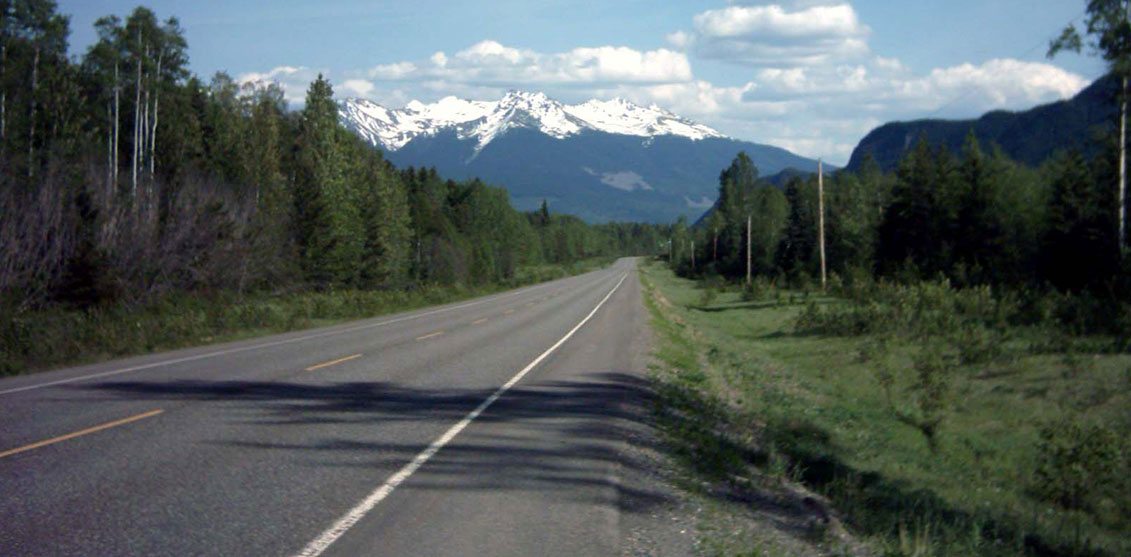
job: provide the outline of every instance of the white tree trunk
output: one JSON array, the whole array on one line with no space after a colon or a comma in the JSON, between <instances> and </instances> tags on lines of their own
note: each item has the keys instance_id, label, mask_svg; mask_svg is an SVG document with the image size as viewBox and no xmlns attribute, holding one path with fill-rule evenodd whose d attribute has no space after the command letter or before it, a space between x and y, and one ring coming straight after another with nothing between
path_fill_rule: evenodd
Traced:
<instances>
[{"instance_id":1,"label":"white tree trunk","mask_svg":"<svg viewBox=\"0 0 1131 557\"><path fill-rule=\"evenodd\" d=\"M818 238L822 291L827 290L826 250L825 245L825 222L824 199L823 176L823 163L819 158L818 163L818 210L819 214L818 223Z\"/></svg>"},{"instance_id":2,"label":"white tree trunk","mask_svg":"<svg viewBox=\"0 0 1131 557\"><path fill-rule=\"evenodd\" d=\"M138 166L140 129L142 113L141 100L141 53L139 49L136 67L135 100L135 116L134 121L133 144L131 179L132 187L132 195L135 200L137 196L138 176ZM139 29L139 45L140 47L141 35Z\"/></svg>"},{"instance_id":3,"label":"white tree trunk","mask_svg":"<svg viewBox=\"0 0 1131 557\"><path fill-rule=\"evenodd\" d=\"M154 90L153 113L152 124L150 136L150 153L149 157L150 165L150 173L151 179L155 174L155 163L156 141L158 121L159 96L160 88L161 71L163 54L158 56L155 81L153 89Z\"/></svg>"},{"instance_id":4,"label":"white tree trunk","mask_svg":"<svg viewBox=\"0 0 1131 557\"><path fill-rule=\"evenodd\" d=\"M746 284L749 285L752 283L752 259L751 255L752 233L752 217L748 214L747 225L746 258Z\"/></svg>"},{"instance_id":5,"label":"white tree trunk","mask_svg":"<svg viewBox=\"0 0 1131 557\"><path fill-rule=\"evenodd\" d=\"M35 168L34 159L35 124L36 106L36 95L38 84L38 64L40 57L40 49L37 44L34 53L31 85L28 146L27 174L29 178L33 177Z\"/></svg>"},{"instance_id":6,"label":"white tree trunk","mask_svg":"<svg viewBox=\"0 0 1131 557\"><path fill-rule=\"evenodd\" d=\"M117 61L115 61L114 76L114 103L113 126L113 151L112 168L113 184L117 187L119 171L118 167L119 147L120 117L120 89L119 66Z\"/></svg>"},{"instance_id":7,"label":"white tree trunk","mask_svg":"<svg viewBox=\"0 0 1131 557\"><path fill-rule=\"evenodd\" d=\"M1124 253L1125 236L1126 204L1125 200L1126 182L1126 143L1127 111L1128 77L1122 77L1122 90L1120 102L1119 172L1118 197L1118 243L1120 255Z\"/></svg>"},{"instance_id":8,"label":"white tree trunk","mask_svg":"<svg viewBox=\"0 0 1131 557\"><path fill-rule=\"evenodd\" d=\"M7 41L5 40L3 45L0 45L0 141L6 141L6 88L4 85L4 79L6 75Z\"/></svg>"},{"instance_id":9,"label":"white tree trunk","mask_svg":"<svg viewBox=\"0 0 1131 557\"><path fill-rule=\"evenodd\" d=\"M150 92L149 88L147 84L143 97L143 114L141 130L141 139L140 143L141 157L140 172L144 172L147 166L149 134L150 106L149 102Z\"/></svg>"},{"instance_id":10,"label":"white tree trunk","mask_svg":"<svg viewBox=\"0 0 1131 557\"><path fill-rule=\"evenodd\" d=\"M107 110L107 166L106 170L107 174L106 191L108 193L112 191L113 177L113 130L113 101L108 99Z\"/></svg>"}]
</instances>

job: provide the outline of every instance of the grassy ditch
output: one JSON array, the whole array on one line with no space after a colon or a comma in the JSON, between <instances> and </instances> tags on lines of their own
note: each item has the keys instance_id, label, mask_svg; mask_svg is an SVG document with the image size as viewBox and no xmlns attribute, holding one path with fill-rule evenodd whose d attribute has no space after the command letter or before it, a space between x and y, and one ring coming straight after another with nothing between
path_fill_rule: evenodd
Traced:
<instances>
[{"instance_id":1,"label":"grassy ditch","mask_svg":"<svg viewBox=\"0 0 1131 557\"><path fill-rule=\"evenodd\" d=\"M828 499L849 529L885 555L1131 555L1131 489L1128 441L1131 418L1131 357L1111 349L1113 338L1065 338L1038 328L1010 325L1005 305L985 292L960 293L938 285L875 293L866 302L761 288L744 292L678 278L661 264L645 266L642 275L658 338L659 382L664 401L663 425L680 459L697 477L732 482L740 478L785 477Z\"/></svg>"},{"instance_id":2,"label":"grassy ditch","mask_svg":"<svg viewBox=\"0 0 1131 557\"><path fill-rule=\"evenodd\" d=\"M277 294L220 292L209 295L184 293L166 296L143 305L124 305L99 306L83 310L49 309L0 316L0 375L10 375L152 352L234 340L315 327L457 301L586 272L609 265L611 258L597 258L570 265L545 265L520 269L513 280L503 284L476 287L452 286L431 286L407 290L366 291L362 290L342 290Z\"/></svg>"}]
</instances>

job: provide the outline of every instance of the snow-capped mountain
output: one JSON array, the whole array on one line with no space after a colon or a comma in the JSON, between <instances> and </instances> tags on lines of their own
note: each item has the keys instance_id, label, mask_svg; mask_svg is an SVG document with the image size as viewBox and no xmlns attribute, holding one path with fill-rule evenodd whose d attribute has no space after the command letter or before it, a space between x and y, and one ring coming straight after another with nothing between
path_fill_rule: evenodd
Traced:
<instances>
[{"instance_id":1,"label":"snow-capped mountain","mask_svg":"<svg viewBox=\"0 0 1131 557\"><path fill-rule=\"evenodd\" d=\"M470 101L449 96L429 105L413 100L403 108L391 110L371 101L360 99L347 99L341 103L339 113L344 123L369 142L388 151L396 151L418 137L435 135L443 131L452 130L460 140L475 139L476 153L508 131L519 128L532 129L559 140L587 131L642 137L669 135L696 140L725 136L710 127L684 119L655 105L643 107L622 99L606 101L591 100L575 105L566 105L537 92L510 91L500 101Z\"/></svg>"},{"instance_id":2,"label":"snow-capped mountain","mask_svg":"<svg viewBox=\"0 0 1131 557\"><path fill-rule=\"evenodd\" d=\"M683 215L693 221L713 204L718 190L718 175L741 150L747 152L764 176L790 168L805 172L815 171L817 163L780 148L732 139L709 127L688 120L657 106L643 107L621 99L566 105L539 93L511 91L498 101L471 101L448 96L430 105L414 101L399 109L390 109L363 99L342 100L339 113L342 124L385 153L386 158L398 167L435 168L443 177L459 180L477 177L508 190L513 204L521 210L535 210L545 199L553 212L571 214L592 222L619 221L671 222Z\"/></svg>"}]
</instances>

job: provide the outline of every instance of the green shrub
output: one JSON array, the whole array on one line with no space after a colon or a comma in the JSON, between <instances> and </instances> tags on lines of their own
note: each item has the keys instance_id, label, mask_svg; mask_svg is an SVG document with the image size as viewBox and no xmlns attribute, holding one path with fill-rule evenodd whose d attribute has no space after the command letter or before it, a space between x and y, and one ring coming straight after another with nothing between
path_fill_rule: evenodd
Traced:
<instances>
[{"instance_id":1,"label":"green shrub","mask_svg":"<svg viewBox=\"0 0 1131 557\"><path fill-rule=\"evenodd\" d=\"M975 323L969 323L962 326L956 334L951 337L951 341L957 350L960 363L964 365L971 365L987 363L1001 359L1004 354L1004 346L1005 336L1000 331Z\"/></svg>"},{"instance_id":2,"label":"green shrub","mask_svg":"<svg viewBox=\"0 0 1131 557\"><path fill-rule=\"evenodd\" d=\"M914 404L914 413L905 412L899 417L905 422L917 428L923 435L932 452L938 452L938 433L949 409L952 395L953 365L941 346L937 343L929 343L913 356L913 368L915 372L915 381L911 387Z\"/></svg>"},{"instance_id":3,"label":"green shrub","mask_svg":"<svg viewBox=\"0 0 1131 557\"><path fill-rule=\"evenodd\" d=\"M1048 423L1041 428L1037 450L1038 458L1031 485L1031 492L1042 500L1068 511L1086 512L1095 516L1103 523L1115 524L1131 509L1127 490L1131 485L1128 479L1129 470L1126 438L1122 437L1108 425L1084 425L1067 420ZM1080 516L1076 515L1076 547L1081 545Z\"/></svg>"}]
</instances>

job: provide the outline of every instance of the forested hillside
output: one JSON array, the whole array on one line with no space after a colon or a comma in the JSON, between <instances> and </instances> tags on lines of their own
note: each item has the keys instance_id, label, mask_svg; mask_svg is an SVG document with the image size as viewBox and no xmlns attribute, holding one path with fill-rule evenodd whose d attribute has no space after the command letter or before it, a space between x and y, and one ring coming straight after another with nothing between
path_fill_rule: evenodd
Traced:
<instances>
[{"instance_id":1,"label":"forested hillside","mask_svg":"<svg viewBox=\"0 0 1131 557\"><path fill-rule=\"evenodd\" d=\"M972 120L945 120L929 119L887 123L869 132L853 150L847 169L859 172L866 157L871 156L884 171L893 171L922 136L932 145L942 145L955 152L960 150L967 134L972 131L986 149L999 148L1011 159L1032 166L1038 166L1057 151L1073 147L1091 155L1097 154L1099 143L1095 140L1115 125L1115 102L1118 92L1118 79L1110 75L1098 79L1071 99L1059 101L1016 112L997 110Z\"/></svg>"},{"instance_id":2,"label":"forested hillside","mask_svg":"<svg viewBox=\"0 0 1131 557\"><path fill-rule=\"evenodd\" d=\"M206 82L188 72L188 46L176 17L164 18L141 6L124 18L109 15L96 22L98 41L85 52L68 57L69 22L50 0L0 1L0 328L10 357L35 341L28 328L37 312L56 309L84 311L151 304L174 294L283 293L345 289L400 291L447 285L463 287L514 283L520 268L548 264L568 265L589 257L655 252L662 227L625 224L589 225L546 208L523 214L511 207L505 190L476 180L448 181L432 170L393 167L377 151L339 125L331 84L321 77L310 85L302 111L289 111L279 88L272 84L240 84L221 72Z\"/></svg>"}]
</instances>

